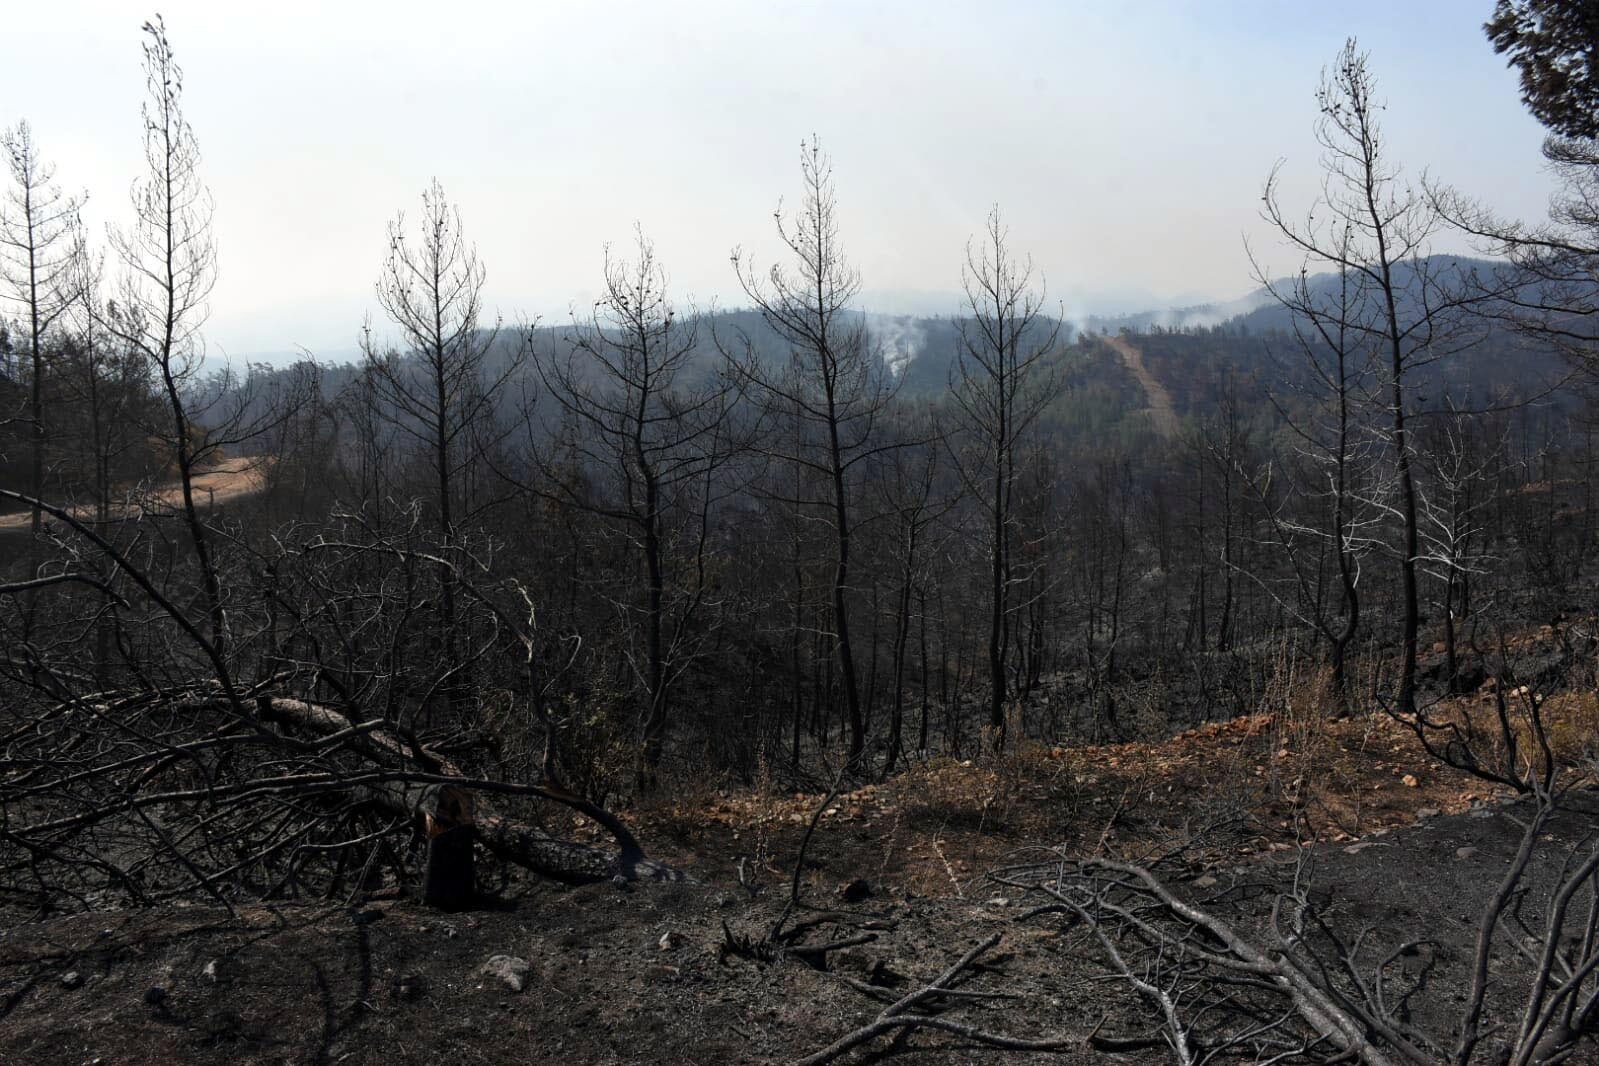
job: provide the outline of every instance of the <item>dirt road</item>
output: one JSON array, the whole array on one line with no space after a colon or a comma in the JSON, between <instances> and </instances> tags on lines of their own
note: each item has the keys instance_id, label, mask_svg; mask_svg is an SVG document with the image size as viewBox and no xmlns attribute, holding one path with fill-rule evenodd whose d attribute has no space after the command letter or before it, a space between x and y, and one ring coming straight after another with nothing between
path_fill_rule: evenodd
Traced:
<instances>
[{"instance_id":1,"label":"dirt road","mask_svg":"<svg viewBox=\"0 0 1599 1066\"><path fill-rule=\"evenodd\" d=\"M1157 433L1166 438L1174 437L1178 429L1178 420L1170 394L1163 384L1149 371L1143 360L1141 351L1121 335L1107 336L1103 338L1118 354L1127 368L1138 381L1146 395L1148 412Z\"/></svg>"},{"instance_id":2,"label":"dirt road","mask_svg":"<svg viewBox=\"0 0 1599 1066\"><path fill-rule=\"evenodd\" d=\"M195 476L193 485L196 502L202 509L249 496L261 491L265 483L263 460L259 457L247 456L227 459ZM127 497L113 507L113 517L123 519L144 513L163 514L174 512L182 505L181 485L173 482L148 491L128 493ZM0 516L0 533L27 530L31 522L31 512L24 512ZM87 520L95 517L92 506L83 505L70 509L73 516Z\"/></svg>"}]
</instances>

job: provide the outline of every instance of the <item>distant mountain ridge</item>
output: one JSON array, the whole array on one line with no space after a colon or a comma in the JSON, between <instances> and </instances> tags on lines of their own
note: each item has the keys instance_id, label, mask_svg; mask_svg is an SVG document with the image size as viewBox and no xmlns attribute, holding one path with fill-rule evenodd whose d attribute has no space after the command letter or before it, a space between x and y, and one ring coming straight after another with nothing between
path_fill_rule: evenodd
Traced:
<instances>
[{"instance_id":1,"label":"distant mountain ridge","mask_svg":"<svg viewBox=\"0 0 1599 1066\"><path fill-rule=\"evenodd\" d=\"M1068 338L1083 332L1104 333L1233 328L1251 332L1287 331L1292 325L1291 317L1263 286L1231 300L1121 312L1066 313L1063 324ZM864 290L856 302L870 329L884 347L885 360L898 372L911 362L933 334L942 332L967 314L964 294L955 291L894 289ZM1443 272L1475 272L1487 277L1503 267L1499 261L1439 254L1426 260L1430 267ZM307 357L303 350L256 351L228 357L234 365L263 363L282 367ZM309 354L320 363L358 362L360 351L346 347L331 351L314 351ZM1102 293L1103 301L1073 292L1067 305L1117 304L1123 300ZM1337 274L1322 272L1311 276L1312 287L1328 293L1336 283ZM1402 290L1410 283L1413 267L1401 262L1395 271ZM539 328L540 335L557 336L569 327L559 322ZM741 319L747 309L715 311L714 317ZM1279 281L1290 285L1294 279L1286 275Z\"/></svg>"},{"instance_id":2,"label":"distant mountain ridge","mask_svg":"<svg viewBox=\"0 0 1599 1066\"><path fill-rule=\"evenodd\" d=\"M1085 361L1079 381L1099 382L1120 392L1137 393L1115 358L1090 358L1082 341L1091 334L1134 333L1153 373L1174 392L1178 413L1200 410L1213 400L1201 378L1280 376L1294 360L1292 345L1280 339L1293 328L1293 317L1263 287L1231 301L1110 316L1091 316L1059 322L1062 357ZM962 342L962 316L875 311L863 296L859 318L888 368L908 394L934 400L948 389ZM1559 357L1500 336L1480 351L1467 352L1437 373L1478 388L1542 380L1559 370ZM718 344L736 352L748 348L764 361L786 360L786 347L753 309L716 310L701 321L692 377L712 373L719 360ZM1490 277L1503 265L1491 260L1439 255L1423 266L1435 274ZM333 394L354 379L359 352L342 351L343 359L321 359L323 388ZM1418 272L1413 264L1400 264L1395 272L1403 317L1413 315ZM532 346L541 351L555 351L566 345L570 324L548 324L533 329ZM504 367L524 341L520 330L502 329L489 366ZM540 392L538 377L529 366L508 387L506 398ZM1321 273L1310 277L1311 291L1328 295L1336 291L1337 274ZM1042 331L1055 323L1052 318L1039 322ZM265 361L248 357L241 361L251 364Z\"/></svg>"},{"instance_id":3,"label":"distant mountain ridge","mask_svg":"<svg viewBox=\"0 0 1599 1066\"><path fill-rule=\"evenodd\" d=\"M1090 315L1073 324L1084 331L1113 333L1125 329L1136 332L1146 332L1152 329L1180 330L1234 327L1250 332L1286 331L1292 327L1292 315L1262 286L1234 300L1183 307L1150 310L1121 315ZM1498 260L1439 254L1422 259L1423 268L1440 279L1452 276L1467 278L1473 275L1484 282L1492 278L1506 265ZM1417 279L1417 265L1402 260L1394 266L1394 279L1403 303L1405 295L1412 292ZM1309 275L1312 292L1329 296L1338 286L1338 273L1328 270ZM1291 286L1296 279L1290 274L1271 280L1281 287ZM1401 313L1413 313L1414 307L1401 306Z\"/></svg>"}]
</instances>

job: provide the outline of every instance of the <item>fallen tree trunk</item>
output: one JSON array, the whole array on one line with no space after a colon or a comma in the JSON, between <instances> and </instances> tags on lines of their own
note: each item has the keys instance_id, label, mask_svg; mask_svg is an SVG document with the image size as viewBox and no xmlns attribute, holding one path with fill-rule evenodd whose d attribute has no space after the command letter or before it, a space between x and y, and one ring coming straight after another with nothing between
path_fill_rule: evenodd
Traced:
<instances>
[{"instance_id":1,"label":"fallen tree trunk","mask_svg":"<svg viewBox=\"0 0 1599 1066\"><path fill-rule=\"evenodd\" d=\"M476 839L501 859L557 881L578 884L622 878L628 880L682 880L685 874L648 858L637 840L616 815L557 786L516 786L508 790L565 805L604 828L618 844L615 853L552 837L540 829L489 812L473 818ZM292 698L262 697L257 703L267 721L327 738L336 738L374 761L397 770L413 766L424 778L416 783L368 788L369 799L388 812L420 819L428 802L427 790L437 786L430 777L469 779L468 775L446 758L420 747L415 749L379 723L352 724L347 716L331 708ZM419 757L431 767L418 767Z\"/></svg>"}]
</instances>

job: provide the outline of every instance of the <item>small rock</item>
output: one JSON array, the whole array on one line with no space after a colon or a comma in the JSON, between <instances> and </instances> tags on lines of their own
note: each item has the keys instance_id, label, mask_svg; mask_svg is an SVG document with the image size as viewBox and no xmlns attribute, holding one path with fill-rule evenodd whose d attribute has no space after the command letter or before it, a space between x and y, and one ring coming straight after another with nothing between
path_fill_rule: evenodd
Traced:
<instances>
[{"instance_id":1,"label":"small rock","mask_svg":"<svg viewBox=\"0 0 1599 1066\"><path fill-rule=\"evenodd\" d=\"M662 951L668 951L674 949L679 945L681 938L678 933L669 930L661 935L658 941L658 948Z\"/></svg>"},{"instance_id":2,"label":"small rock","mask_svg":"<svg viewBox=\"0 0 1599 1066\"><path fill-rule=\"evenodd\" d=\"M213 983L218 983L221 979L221 971L220 960L213 958L207 962L200 975Z\"/></svg>"},{"instance_id":3,"label":"small rock","mask_svg":"<svg viewBox=\"0 0 1599 1066\"><path fill-rule=\"evenodd\" d=\"M68 971L61 976L60 982L63 987L70 990L75 990L81 987L84 983L84 978L78 971Z\"/></svg>"},{"instance_id":4,"label":"small rock","mask_svg":"<svg viewBox=\"0 0 1599 1066\"><path fill-rule=\"evenodd\" d=\"M410 1002L414 1001L422 997L427 992L427 983L425 978L420 975L406 975L399 978L395 984L395 994L399 999Z\"/></svg>"},{"instance_id":5,"label":"small rock","mask_svg":"<svg viewBox=\"0 0 1599 1066\"><path fill-rule=\"evenodd\" d=\"M618 890L625 891L628 889L629 885L628 879L622 874L615 874L611 879L611 885Z\"/></svg>"},{"instance_id":6,"label":"small rock","mask_svg":"<svg viewBox=\"0 0 1599 1066\"><path fill-rule=\"evenodd\" d=\"M1476 819L1489 819L1494 816L1494 812L1487 809L1477 809L1469 812L1469 817Z\"/></svg>"},{"instance_id":7,"label":"small rock","mask_svg":"<svg viewBox=\"0 0 1599 1066\"><path fill-rule=\"evenodd\" d=\"M1197 878L1191 883L1195 888L1206 889L1214 887L1220 883L1216 877L1206 874Z\"/></svg>"},{"instance_id":8,"label":"small rock","mask_svg":"<svg viewBox=\"0 0 1599 1066\"><path fill-rule=\"evenodd\" d=\"M520 993L523 989L526 978L531 970L531 964L526 960L515 956L497 955L492 957L477 970L479 976L499 981L505 988L514 993Z\"/></svg>"},{"instance_id":9,"label":"small rock","mask_svg":"<svg viewBox=\"0 0 1599 1066\"><path fill-rule=\"evenodd\" d=\"M147 1006L158 1007L163 1005L168 997L168 991L162 986L152 986L146 990L143 996L143 1001Z\"/></svg>"},{"instance_id":10,"label":"small rock","mask_svg":"<svg viewBox=\"0 0 1599 1066\"><path fill-rule=\"evenodd\" d=\"M1476 847L1465 846L1457 849L1456 854L1457 859L1462 860L1468 860L1472 858L1478 853Z\"/></svg>"},{"instance_id":11,"label":"small rock","mask_svg":"<svg viewBox=\"0 0 1599 1066\"><path fill-rule=\"evenodd\" d=\"M845 903L857 903L872 897L873 890L869 882L864 879L854 879L840 889L840 895Z\"/></svg>"},{"instance_id":12,"label":"small rock","mask_svg":"<svg viewBox=\"0 0 1599 1066\"><path fill-rule=\"evenodd\" d=\"M1441 809L1428 807L1418 809L1415 816L1418 821L1426 820L1437 817L1441 814Z\"/></svg>"}]
</instances>

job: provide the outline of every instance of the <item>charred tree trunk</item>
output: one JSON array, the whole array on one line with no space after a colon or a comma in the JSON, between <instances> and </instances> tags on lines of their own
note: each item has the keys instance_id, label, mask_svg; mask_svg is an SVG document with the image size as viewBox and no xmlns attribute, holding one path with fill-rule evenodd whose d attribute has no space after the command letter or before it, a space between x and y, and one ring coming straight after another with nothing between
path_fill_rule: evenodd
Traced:
<instances>
[{"instance_id":1,"label":"charred tree trunk","mask_svg":"<svg viewBox=\"0 0 1599 1066\"><path fill-rule=\"evenodd\" d=\"M474 855L475 829L471 792L453 786L438 786L427 791L422 808L427 839L426 865L422 890L424 903L439 910L454 911L469 908L476 898L476 885Z\"/></svg>"}]
</instances>

